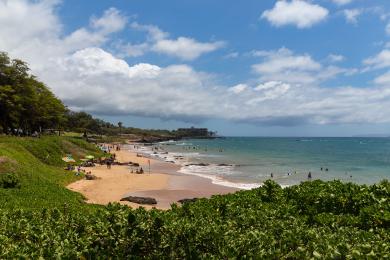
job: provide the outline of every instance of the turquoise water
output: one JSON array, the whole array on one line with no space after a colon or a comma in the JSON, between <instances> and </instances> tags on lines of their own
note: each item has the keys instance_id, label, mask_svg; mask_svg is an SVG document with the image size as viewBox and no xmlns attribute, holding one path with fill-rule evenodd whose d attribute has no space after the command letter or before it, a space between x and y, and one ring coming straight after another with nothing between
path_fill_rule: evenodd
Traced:
<instances>
[{"instance_id":1,"label":"turquoise water","mask_svg":"<svg viewBox=\"0 0 390 260\"><path fill-rule=\"evenodd\" d=\"M313 179L353 181L359 183L372 184L384 179L390 179L390 138L270 138L232 137L228 138L209 140L187 140L160 145L167 151L177 156L184 155L187 161L182 164L184 173L200 175L207 177L215 176L233 183L260 183L270 178L273 173L273 179L283 185L292 185L307 179L308 172L311 172ZM204 166L192 166L188 163L204 163L210 165ZM219 166L219 164L227 164L232 166Z\"/></svg>"}]
</instances>

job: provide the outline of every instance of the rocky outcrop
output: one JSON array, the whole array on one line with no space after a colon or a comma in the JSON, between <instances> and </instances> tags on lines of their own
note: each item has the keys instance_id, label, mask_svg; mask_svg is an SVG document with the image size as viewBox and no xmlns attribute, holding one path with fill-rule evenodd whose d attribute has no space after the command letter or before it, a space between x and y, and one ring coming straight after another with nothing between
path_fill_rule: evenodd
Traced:
<instances>
[{"instance_id":1,"label":"rocky outcrop","mask_svg":"<svg viewBox=\"0 0 390 260\"><path fill-rule=\"evenodd\" d=\"M127 201L139 204L153 205L157 204L156 198L146 197L128 196L123 198L119 201Z\"/></svg>"}]
</instances>

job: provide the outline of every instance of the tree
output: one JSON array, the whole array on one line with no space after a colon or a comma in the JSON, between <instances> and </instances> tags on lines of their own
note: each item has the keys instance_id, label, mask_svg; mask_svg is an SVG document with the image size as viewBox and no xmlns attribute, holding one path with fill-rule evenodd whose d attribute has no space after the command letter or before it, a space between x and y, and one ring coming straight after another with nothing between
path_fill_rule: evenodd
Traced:
<instances>
[{"instance_id":1,"label":"tree","mask_svg":"<svg viewBox=\"0 0 390 260\"><path fill-rule=\"evenodd\" d=\"M17 59L11 60L6 53L0 51L0 128L7 134L22 134L27 135L44 128L59 128L64 122L64 117L65 107L61 101L49 90L45 84L37 80L35 76L29 74L29 69L26 63Z\"/></svg>"},{"instance_id":2,"label":"tree","mask_svg":"<svg viewBox=\"0 0 390 260\"><path fill-rule=\"evenodd\" d=\"M120 134L121 134L122 128L123 123L122 122L118 122L118 125Z\"/></svg>"}]
</instances>

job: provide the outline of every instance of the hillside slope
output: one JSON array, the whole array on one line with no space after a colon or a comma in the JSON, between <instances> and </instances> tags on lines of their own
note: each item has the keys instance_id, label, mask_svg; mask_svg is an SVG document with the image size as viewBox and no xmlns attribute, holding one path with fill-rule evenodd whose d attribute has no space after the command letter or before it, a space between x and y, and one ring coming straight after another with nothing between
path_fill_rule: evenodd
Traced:
<instances>
[{"instance_id":1,"label":"hillside slope","mask_svg":"<svg viewBox=\"0 0 390 260\"><path fill-rule=\"evenodd\" d=\"M0 208L16 209L34 209L62 207L66 204L72 207L84 207L83 199L81 195L68 190L65 185L80 178L75 176L74 172L62 170L66 163L60 159L67 154L72 154L76 160L83 157L87 154L99 155L99 151L92 145L77 139L56 137L32 138L0 137L0 176L10 175L15 177L19 182L19 188L0 188Z\"/></svg>"}]
</instances>

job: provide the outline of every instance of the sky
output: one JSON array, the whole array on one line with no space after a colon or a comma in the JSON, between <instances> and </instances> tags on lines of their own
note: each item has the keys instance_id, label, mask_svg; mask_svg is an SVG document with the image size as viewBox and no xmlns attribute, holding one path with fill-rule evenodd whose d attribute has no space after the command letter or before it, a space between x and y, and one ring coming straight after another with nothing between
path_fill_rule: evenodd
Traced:
<instances>
[{"instance_id":1,"label":"sky","mask_svg":"<svg viewBox=\"0 0 390 260\"><path fill-rule=\"evenodd\" d=\"M95 116L115 123L121 120L126 126L172 129L189 126L207 127L225 136L348 136L390 133L390 0L245 0L241 1L219 0L84 0L0 0L0 51L8 52L11 57L27 61L33 74L46 84L72 110L89 112Z\"/></svg>"}]
</instances>

